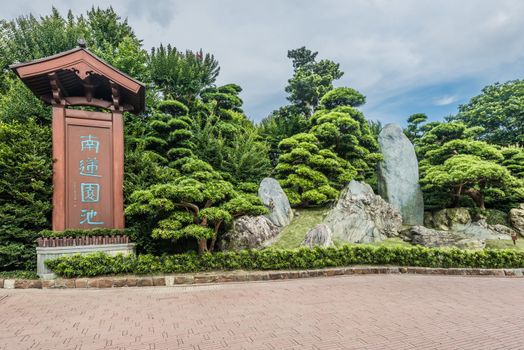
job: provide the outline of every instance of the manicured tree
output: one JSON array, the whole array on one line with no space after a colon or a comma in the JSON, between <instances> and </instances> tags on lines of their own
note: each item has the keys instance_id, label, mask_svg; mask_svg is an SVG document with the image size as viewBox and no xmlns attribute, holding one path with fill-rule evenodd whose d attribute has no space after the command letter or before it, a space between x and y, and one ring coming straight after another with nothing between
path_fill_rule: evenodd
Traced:
<instances>
[{"instance_id":1,"label":"manicured tree","mask_svg":"<svg viewBox=\"0 0 524 350\"><path fill-rule=\"evenodd\" d=\"M337 156L332 150L320 148L320 143L316 136L306 133L300 133L282 141L279 146L282 153L279 158L279 162L275 169L276 174L292 205L301 206L322 205L337 198L340 189L356 175L355 169L346 161Z\"/></svg>"},{"instance_id":2,"label":"manicured tree","mask_svg":"<svg viewBox=\"0 0 524 350\"><path fill-rule=\"evenodd\" d=\"M495 199L503 199L512 192L516 191L524 195L523 184L517 179L504 167L493 161L484 160L477 156L464 154L454 156L449 158L441 165L429 167L421 181L424 189L442 191L450 194L453 200L453 204L457 205L462 196L469 196L479 209L486 209L485 200L488 195Z\"/></svg>"},{"instance_id":3,"label":"manicured tree","mask_svg":"<svg viewBox=\"0 0 524 350\"><path fill-rule=\"evenodd\" d=\"M468 103L459 107L459 112L455 118L470 127L482 127L483 130L479 136L482 140L501 145L520 143L524 142L524 124L522 121L524 118L524 80L513 80L503 84L497 83L484 87L481 94L472 98Z\"/></svg>"},{"instance_id":4,"label":"manicured tree","mask_svg":"<svg viewBox=\"0 0 524 350\"><path fill-rule=\"evenodd\" d=\"M504 159L502 163L512 174L514 176L521 179L524 179L524 148L517 146L510 146L500 149Z\"/></svg>"},{"instance_id":5,"label":"manicured tree","mask_svg":"<svg viewBox=\"0 0 524 350\"><path fill-rule=\"evenodd\" d=\"M451 122L434 122L423 125L420 128L423 134L418 140L416 144L416 149L417 153L422 160L427 152L438 148L447 142L454 140L465 139L471 140L477 137L482 130L482 128L476 127L469 128L462 122L453 121Z\"/></svg>"},{"instance_id":6,"label":"manicured tree","mask_svg":"<svg viewBox=\"0 0 524 350\"><path fill-rule=\"evenodd\" d=\"M231 221L234 216L249 214L256 215L266 213L266 209L262 205L258 199L238 193L230 182L226 181L207 163L193 158L184 158L179 160L177 165L181 170L182 176L169 183L153 185L146 190L137 191L131 195L131 203L126 209L126 215L133 217L153 217L156 223L151 235L158 239L170 239L175 241L183 237L196 239L198 243L198 249L200 253L214 249L214 245L222 225Z\"/></svg>"},{"instance_id":7,"label":"manicured tree","mask_svg":"<svg viewBox=\"0 0 524 350\"><path fill-rule=\"evenodd\" d=\"M175 161L185 157L192 157L194 145L191 140L193 135L191 131L191 120L187 115L188 109L183 103L173 100L167 100L159 103L152 116L148 119L146 135L144 140L146 149L154 151L159 155L164 158L164 163L172 165Z\"/></svg>"},{"instance_id":8,"label":"manicured tree","mask_svg":"<svg viewBox=\"0 0 524 350\"><path fill-rule=\"evenodd\" d=\"M377 162L382 159L381 155L378 148L378 143L372 132L369 124L360 111L350 106L339 106L332 109L322 109L316 112L311 118L312 127L310 132L315 135L320 142L321 147L327 149L331 149L341 158L348 161L357 172L357 179L366 179L373 175Z\"/></svg>"},{"instance_id":9,"label":"manicured tree","mask_svg":"<svg viewBox=\"0 0 524 350\"><path fill-rule=\"evenodd\" d=\"M340 106L347 106L356 107L360 106L364 104L366 100L365 96L356 90L348 87L340 87L327 92L326 94L321 97L320 104L321 108L329 109L333 109Z\"/></svg>"},{"instance_id":10,"label":"manicured tree","mask_svg":"<svg viewBox=\"0 0 524 350\"><path fill-rule=\"evenodd\" d=\"M412 143L416 144L419 138L423 135L423 131L421 128L421 124L426 122L428 118L426 114L421 113L417 113L410 116L407 121L408 123L407 127L404 130L405 135L409 138Z\"/></svg>"}]
</instances>

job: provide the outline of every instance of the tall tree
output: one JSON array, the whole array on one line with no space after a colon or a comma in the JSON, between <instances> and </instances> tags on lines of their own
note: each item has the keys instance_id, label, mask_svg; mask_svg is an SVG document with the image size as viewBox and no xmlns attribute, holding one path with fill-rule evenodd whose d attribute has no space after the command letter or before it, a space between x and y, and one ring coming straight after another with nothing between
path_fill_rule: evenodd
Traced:
<instances>
[{"instance_id":1,"label":"tall tree","mask_svg":"<svg viewBox=\"0 0 524 350\"><path fill-rule=\"evenodd\" d=\"M169 44L166 48L161 44L160 47L152 49L149 59L150 78L154 85L162 91L166 97L183 101L187 103L193 101L200 93L205 88L210 86L215 82L220 70L219 66L213 55L206 53L205 55L202 50L195 52L188 50L185 52L180 52Z\"/></svg>"},{"instance_id":2,"label":"tall tree","mask_svg":"<svg viewBox=\"0 0 524 350\"><path fill-rule=\"evenodd\" d=\"M459 112L455 119L463 122L470 127L482 127L483 131L478 135L482 140L501 145L506 145L520 143L521 145L524 141L524 80L513 80L502 84L498 83L484 87L481 94L472 98L468 103L459 107Z\"/></svg>"},{"instance_id":3,"label":"tall tree","mask_svg":"<svg viewBox=\"0 0 524 350\"><path fill-rule=\"evenodd\" d=\"M303 113L307 116L311 115L319 103L321 98L329 91L333 89L333 81L342 77L343 73L340 69L338 64L332 61L326 59L318 61L316 59L318 52L314 52L304 47L288 51L288 57L292 60L294 71L293 77L287 81L289 85L284 90L289 93L288 100L294 105L300 107Z\"/></svg>"}]
</instances>

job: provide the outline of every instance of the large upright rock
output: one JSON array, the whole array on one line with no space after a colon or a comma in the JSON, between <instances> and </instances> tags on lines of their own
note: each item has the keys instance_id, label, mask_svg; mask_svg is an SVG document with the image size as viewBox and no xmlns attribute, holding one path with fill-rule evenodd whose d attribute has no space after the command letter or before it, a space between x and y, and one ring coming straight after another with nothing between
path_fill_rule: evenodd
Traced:
<instances>
[{"instance_id":1,"label":"large upright rock","mask_svg":"<svg viewBox=\"0 0 524 350\"><path fill-rule=\"evenodd\" d=\"M235 220L234 221L232 230L226 233L219 244L221 250L231 250L252 249L264 247L271 244L279 233L280 232L279 228L272 223L266 216L261 215L259 216L242 216Z\"/></svg>"},{"instance_id":2,"label":"large upright rock","mask_svg":"<svg viewBox=\"0 0 524 350\"><path fill-rule=\"evenodd\" d=\"M388 237L397 236L402 225L402 219L399 211L379 196L375 194L369 185L353 180L342 193L334 208L328 214L323 223L331 229L333 237L348 242L363 243L367 243L384 240Z\"/></svg>"},{"instance_id":3,"label":"large upright rock","mask_svg":"<svg viewBox=\"0 0 524 350\"><path fill-rule=\"evenodd\" d=\"M511 224L516 231L522 236L524 236L524 204L520 204L518 208L514 208L510 210L509 215L508 217Z\"/></svg>"},{"instance_id":4,"label":"large upright rock","mask_svg":"<svg viewBox=\"0 0 524 350\"><path fill-rule=\"evenodd\" d=\"M378 139L379 144L384 160L379 163L378 170L378 190L379 194L401 212L404 224L411 225L422 225L424 218L424 207L422 194L419 183L418 162L413 145L403 132L401 127L395 124L387 124L380 133Z\"/></svg>"},{"instance_id":5,"label":"large upright rock","mask_svg":"<svg viewBox=\"0 0 524 350\"><path fill-rule=\"evenodd\" d=\"M258 192L259 197L262 202L269 210L268 218L274 224L279 227L287 226L293 218L293 213L287 196L276 179L272 178L264 178L261 183Z\"/></svg>"}]
</instances>

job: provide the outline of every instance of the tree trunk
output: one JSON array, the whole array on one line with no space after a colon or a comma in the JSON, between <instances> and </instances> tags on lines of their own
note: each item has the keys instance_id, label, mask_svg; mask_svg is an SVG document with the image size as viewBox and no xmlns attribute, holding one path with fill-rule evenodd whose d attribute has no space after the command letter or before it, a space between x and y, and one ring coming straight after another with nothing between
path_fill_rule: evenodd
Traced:
<instances>
[{"instance_id":1,"label":"tree trunk","mask_svg":"<svg viewBox=\"0 0 524 350\"><path fill-rule=\"evenodd\" d=\"M204 254L202 253L208 252L207 241L207 239L203 238L205 239L200 239L198 242L198 253L200 254Z\"/></svg>"},{"instance_id":2,"label":"tree trunk","mask_svg":"<svg viewBox=\"0 0 524 350\"><path fill-rule=\"evenodd\" d=\"M222 222L220 221L216 223L214 229L214 234L211 241L209 249L210 252L213 252L215 247L215 245L217 238L218 232L220 228Z\"/></svg>"},{"instance_id":3,"label":"tree trunk","mask_svg":"<svg viewBox=\"0 0 524 350\"><path fill-rule=\"evenodd\" d=\"M464 192L464 193L470 196L477 206L478 207L483 210L485 210L485 204L484 199L482 194L479 190L473 189L469 189L465 191Z\"/></svg>"}]
</instances>

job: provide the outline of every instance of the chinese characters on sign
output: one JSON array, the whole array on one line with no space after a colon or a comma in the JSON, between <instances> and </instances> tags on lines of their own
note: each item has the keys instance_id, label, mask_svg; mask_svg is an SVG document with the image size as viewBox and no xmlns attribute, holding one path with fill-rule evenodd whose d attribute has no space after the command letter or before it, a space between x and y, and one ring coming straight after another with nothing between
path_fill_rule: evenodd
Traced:
<instances>
[{"instance_id":1,"label":"chinese characters on sign","mask_svg":"<svg viewBox=\"0 0 524 350\"><path fill-rule=\"evenodd\" d=\"M95 155L99 153L100 142L98 137L97 137L90 134L86 136L80 136L81 153L86 155L86 158L79 160L79 175L86 178L85 181L80 184L80 197L82 203L98 203L100 200L100 191L101 187L100 183L96 182L96 178L102 178L99 174L99 163ZM80 225L103 225L104 221L97 221L96 217L98 213L92 209L87 209L83 208L80 213ZM88 156L88 154L94 155L92 157Z\"/></svg>"}]
</instances>

